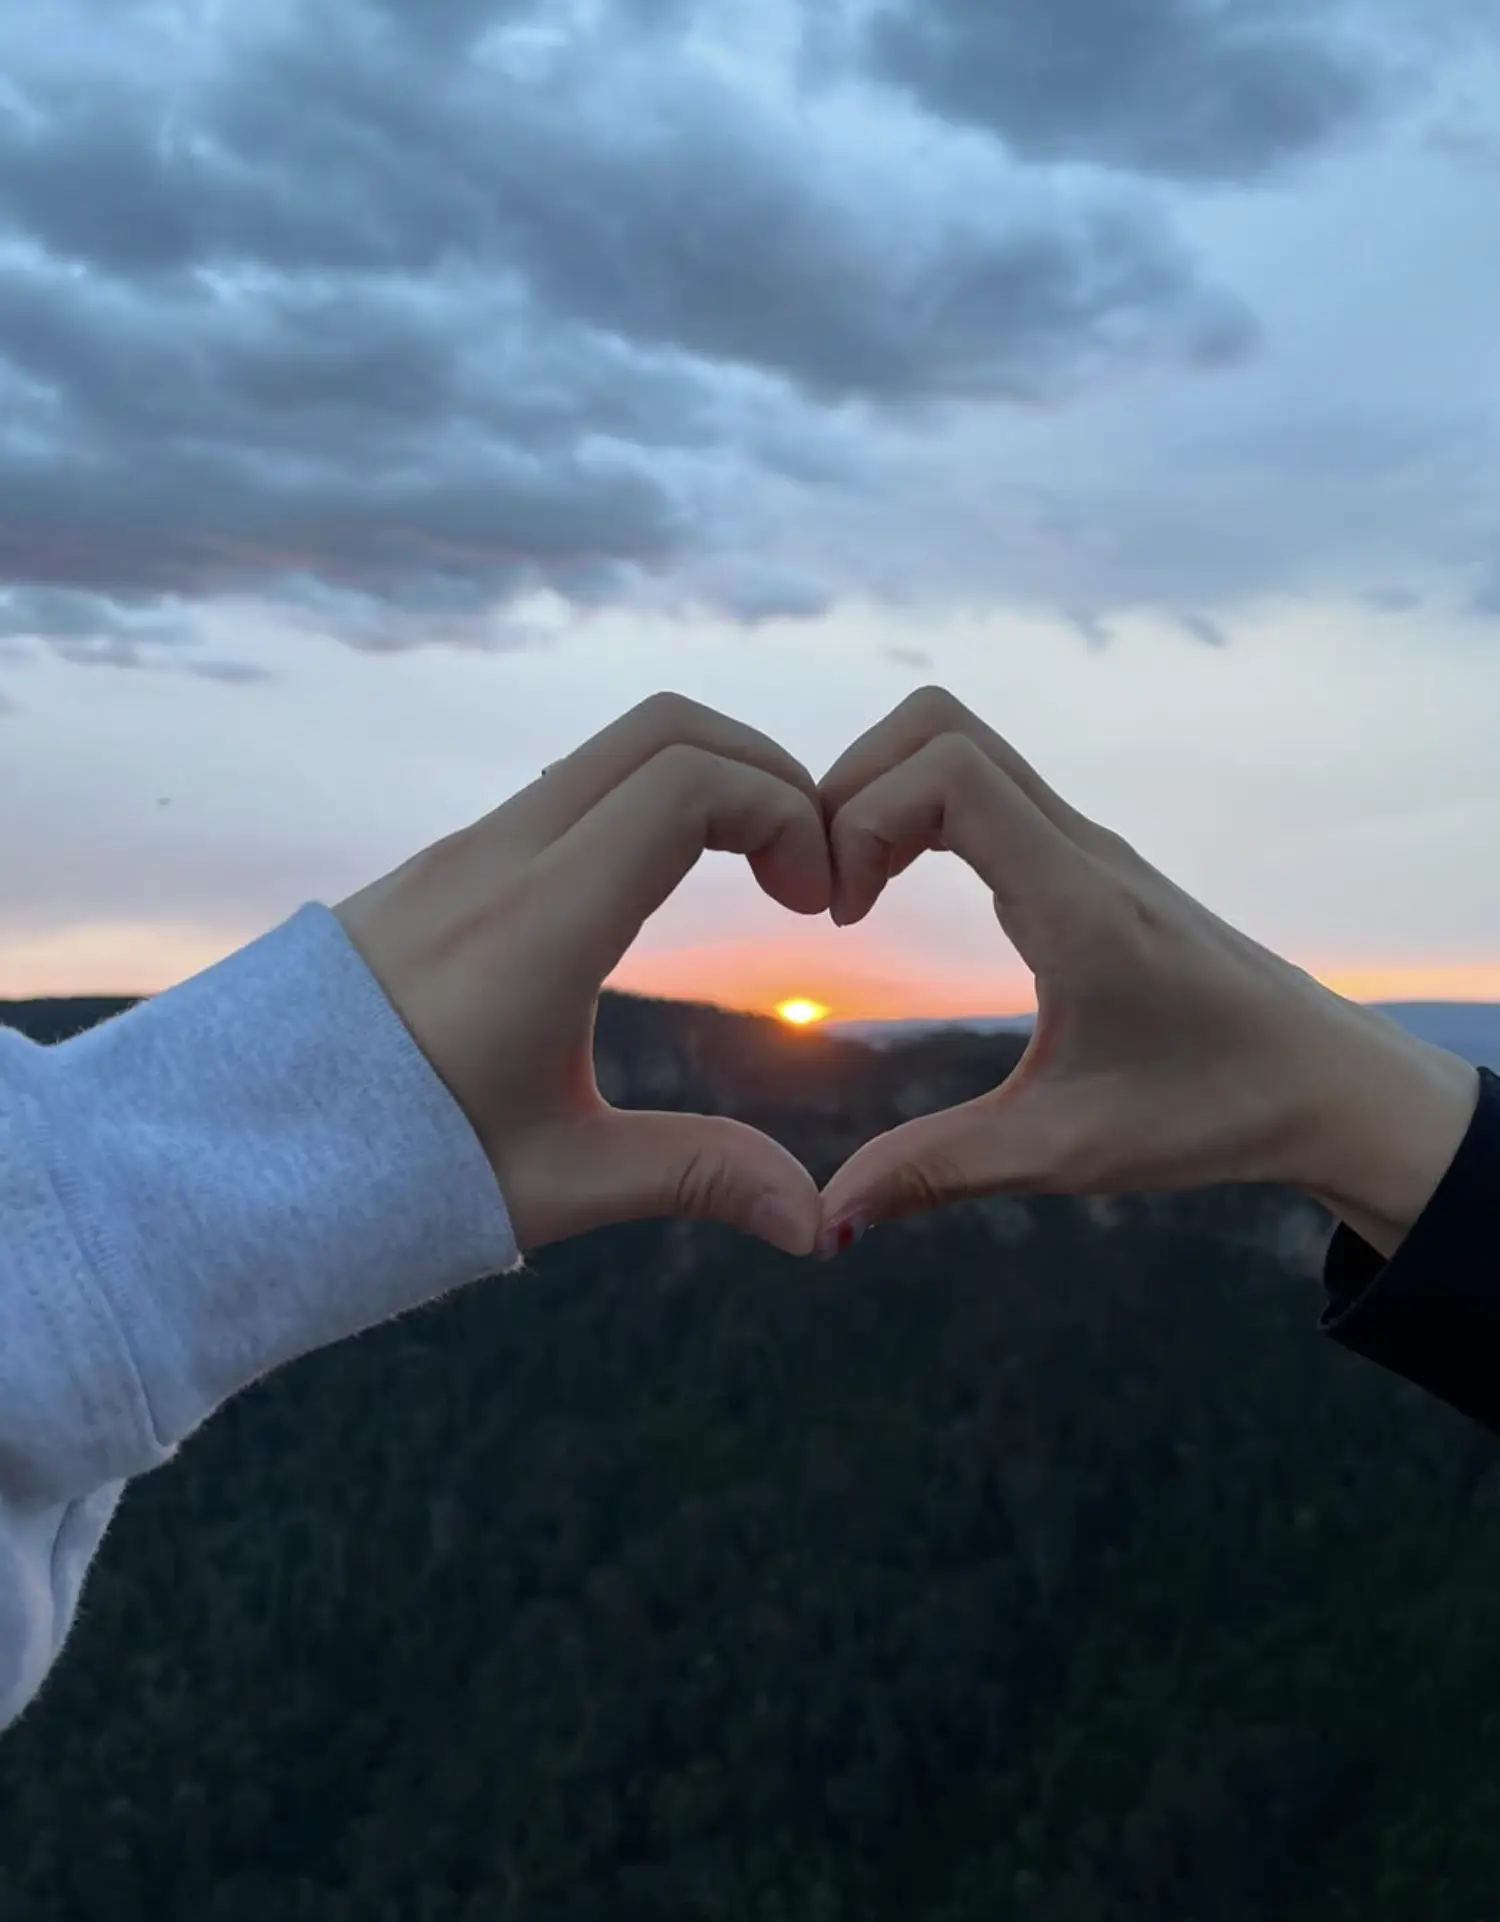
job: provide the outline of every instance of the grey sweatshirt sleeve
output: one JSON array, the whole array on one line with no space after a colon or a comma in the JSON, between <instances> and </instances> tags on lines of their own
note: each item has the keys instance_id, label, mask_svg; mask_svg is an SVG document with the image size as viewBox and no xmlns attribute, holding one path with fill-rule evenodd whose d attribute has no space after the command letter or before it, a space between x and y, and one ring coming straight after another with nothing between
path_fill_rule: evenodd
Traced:
<instances>
[{"instance_id":1,"label":"grey sweatshirt sleeve","mask_svg":"<svg viewBox=\"0 0 1500 1922\"><path fill-rule=\"evenodd\" d=\"M521 1265L507 1209L476 1135L332 912L315 902L226 960L72 1039L48 1048L0 1026L0 1727L34 1697L71 1627L84 1577L126 1482L168 1460L182 1440L230 1396L276 1367L458 1287Z\"/></svg>"}]
</instances>

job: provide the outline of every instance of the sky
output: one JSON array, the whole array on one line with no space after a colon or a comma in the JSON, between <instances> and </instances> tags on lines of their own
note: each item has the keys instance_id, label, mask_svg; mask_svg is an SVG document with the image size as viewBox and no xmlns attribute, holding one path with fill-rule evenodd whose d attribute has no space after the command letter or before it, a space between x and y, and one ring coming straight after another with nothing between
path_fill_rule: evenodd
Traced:
<instances>
[{"instance_id":1,"label":"sky","mask_svg":"<svg viewBox=\"0 0 1500 1922\"><path fill-rule=\"evenodd\" d=\"M1358 999L1500 999L1500 13L1475 0L471 0L40 0L0 13L0 997L158 992L269 930L307 901L336 902L498 802L648 693L670 687L763 728L819 773L915 686L944 684L1010 739L1055 787L1243 929ZM947 855L918 864L857 930L787 916L730 857L710 856L646 929L615 984L749 1008L807 994L848 1018L1024 1011L1032 989L978 882Z\"/></svg>"}]
</instances>

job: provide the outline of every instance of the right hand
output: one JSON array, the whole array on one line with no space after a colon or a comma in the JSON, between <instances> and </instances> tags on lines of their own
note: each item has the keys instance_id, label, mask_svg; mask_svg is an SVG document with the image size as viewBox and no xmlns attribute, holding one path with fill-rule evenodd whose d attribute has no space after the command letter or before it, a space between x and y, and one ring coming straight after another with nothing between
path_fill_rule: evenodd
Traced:
<instances>
[{"instance_id":1,"label":"right hand","mask_svg":"<svg viewBox=\"0 0 1500 1922\"><path fill-rule=\"evenodd\" d=\"M1005 741L943 689L919 692L852 746L820 783L834 863L834 918L846 926L866 916L888 882L930 848L956 852L990 888L998 921L1035 977L1039 1018L1022 1062L996 1091L944 1113L920 1117L861 1147L824 1190L821 1253L832 1254L876 1221L996 1192L1099 1194L1186 1189L1224 1182L1283 1182L1308 1189L1390 1253L1427 1202L1467 1130L1479 1094L1476 1070L1334 993L1222 921L1156 870L1122 838L1070 807Z\"/></svg>"}]
</instances>

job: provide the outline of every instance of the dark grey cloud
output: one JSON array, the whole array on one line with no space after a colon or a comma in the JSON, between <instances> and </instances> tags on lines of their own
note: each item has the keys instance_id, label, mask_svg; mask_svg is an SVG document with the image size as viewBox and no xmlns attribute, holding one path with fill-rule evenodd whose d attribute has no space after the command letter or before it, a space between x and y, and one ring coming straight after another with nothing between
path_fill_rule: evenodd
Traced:
<instances>
[{"instance_id":1,"label":"dark grey cloud","mask_svg":"<svg viewBox=\"0 0 1500 1922\"><path fill-rule=\"evenodd\" d=\"M275 680L271 671L252 663L198 658L192 651L199 640L187 610L125 604L109 596L68 589L18 589L0 594L0 662L23 658L14 645L17 635L45 641L52 650L75 665L135 668L146 666L170 669L236 686Z\"/></svg>"},{"instance_id":2,"label":"dark grey cloud","mask_svg":"<svg viewBox=\"0 0 1500 1922\"><path fill-rule=\"evenodd\" d=\"M1398 614L1413 612L1422 605L1423 596L1415 589L1399 585L1391 585L1377 588L1369 593L1366 598L1369 605L1378 612Z\"/></svg>"},{"instance_id":3,"label":"dark grey cloud","mask_svg":"<svg viewBox=\"0 0 1500 1922\"><path fill-rule=\"evenodd\" d=\"M998 204L967 208L939 176L913 181L822 144L789 107L780 113L704 68L658 60L608 81L605 46L577 54L544 84L453 57L414 86L404 43L372 30L367 10L347 3L299 13L304 30L247 51L200 101L201 127L164 142L156 98L72 89L65 106L0 123L0 198L18 227L57 255L105 270L141 274L249 264L290 273L438 275L453 264L519 278L547 312L637 343L765 369L828 401L862 397L902 401L955 392L1031 398L1065 381L1077 362L1119 350L1121 334L1169 328L1185 357L1214 360L1247 344L1247 318L1231 300L1207 296L1151 209L1117 196L1081 211L1024 191L997 168L986 183Z\"/></svg>"},{"instance_id":4,"label":"dark grey cloud","mask_svg":"<svg viewBox=\"0 0 1500 1922\"><path fill-rule=\"evenodd\" d=\"M194 676L233 686L266 684L278 678L269 670L257 664L227 660L190 660L185 665L185 671Z\"/></svg>"},{"instance_id":5,"label":"dark grey cloud","mask_svg":"<svg viewBox=\"0 0 1500 1922\"><path fill-rule=\"evenodd\" d=\"M950 162L941 136L903 145L725 76L672 31L680 9L639 0L569 34L556 8L481 0L322 0L223 17L131 8L102 13L53 0L0 23L0 586L60 642L91 632L123 657L145 632L121 627L120 606L231 595L285 597L382 646L421 622L470 633L475 610L543 587L593 605L734 543L734 513L709 507L766 485L841 486L864 428L882 419L910 429L954 401L1051 405L1134 364L1222 367L1252 350L1255 326L1240 303L1208 286L1153 201L1127 190L1061 194L994 154ZM827 604L823 588L798 579L794 590L726 587L725 607L749 620ZM66 633L47 627L45 599L69 594Z\"/></svg>"},{"instance_id":6,"label":"dark grey cloud","mask_svg":"<svg viewBox=\"0 0 1500 1922\"><path fill-rule=\"evenodd\" d=\"M936 112L998 132L1018 155L1041 161L1077 161L1191 181L1248 181L1278 170L1366 120L1383 93L1373 53L1341 32L1341 11L1326 0L987 0L910 0L877 13L868 26L867 51L875 72L908 88Z\"/></svg>"},{"instance_id":7,"label":"dark grey cloud","mask_svg":"<svg viewBox=\"0 0 1500 1922\"><path fill-rule=\"evenodd\" d=\"M143 644L177 644L189 639L192 631L186 617L157 605L132 605L119 599L70 589L43 587L0 592L0 640L24 636L71 643L94 637L112 640L127 648Z\"/></svg>"},{"instance_id":8,"label":"dark grey cloud","mask_svg":"<svg viewBox=\"0 0 1500 1922\"><path fill-rule=\"evenodd\" d=\"M458 313L392 288L276 289L248 299L227 298L186 277L148 287L38 268L0 272L0 349L17 390L23 432L0 442L0 579L24 585L130 596L245 594L308 576L396 595L429 610L447 595L510 594L543 583L569 588L583 570L660 562L680 539L677 510L641 458L650 417L692 439L692 395L652 369L617 368L618 384L602 390L611 357L550 341L480 298ZM475 359L472 327L514 325L509 356Z\"/></svg>"},{"instance_id":9,"label":"dark grey cloud","mask_svg":"<svg viewBox=\"0 0 1500 1922\"><path fill-rule=\"evenodd\" d=\"M1085 641L1093 649L1102 650L1108 647L1113 639L1113 632L1096 611L1086 608L1072 608L1062 610L1064 619Z\"/></svg>"},{"instance_id":10,"label":"dark grey cloud","mask_svg":"<svg viewBox=\"0 0 1500 1922\"><path fill-rule=\"evenodd\" d=\"M1210 617L1198 612L1180 612L1177 616L1178 624L1189 636L1203 645L1218 648L1228 646L1228 636L1222 626Z\"/></svg>"}]
</instances>

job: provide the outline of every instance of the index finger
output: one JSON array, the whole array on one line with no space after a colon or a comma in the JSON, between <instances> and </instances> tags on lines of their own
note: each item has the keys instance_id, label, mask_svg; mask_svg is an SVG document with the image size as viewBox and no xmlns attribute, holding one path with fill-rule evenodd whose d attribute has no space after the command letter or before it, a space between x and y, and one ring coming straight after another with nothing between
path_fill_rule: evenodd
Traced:
<instances>
[{"instance_id":1,"label":"index finger","mask_svg":"<svg viewBox=\"0 0 1500 1922\"><path fill-rule=\"evenodd\" d=\"M537 853L562 836L627 779L670 746L683 744L758 768L804 793L816 805L818 788L809 770L770 736L731 717L676 693L658 693L643 701L548 769L543 775L488 816L527 853Z\"/></svg>"},{"instance_id":2,"label":"index finger","mask_svg":"<svg viewBox=\"0 0 1500 1922\"><path fill-rule=\"evenodd\" d=\"M818 784L825 812L829 819L871 783L943 736L961 735L969 739L1054 826L1072 838L1082 840L1094 824L1063 800L1005 739L944 688L930 687L918 690L849 747Z\"/></svg>"},{"instance_id":3,"label":"index finger","mask_svg":"<svg viewBox=\"0 0 1500 1922\"><path fill-rule=\"evenodd\" d=\"M676 743L633 772L539 857L530 870L548 915L566 919L566 932L550 949L581 968L596 988L621 960L647 918L665 902L706 851L745 854L764 890L790 911L811 915L827 912L833 889L825 824L815 798L764 768Z\"/></svg>"},{"instance_id":4,"label":"index finger","mask_svg":"<svg viewBox=\"0 0 1500 1922\"><path fill-rule=\"evenodd\" d=\"M990 887L998 917L1023 959L1036 969L1034 910L1087 883L1088 858L969 737L954 732L940 737L871 782L835 813L828 829L838 884L838 920L845 926L863 919L878 898L890 874L926 849L942 848L956 854Z\"/></svg>"}]
</instances>

